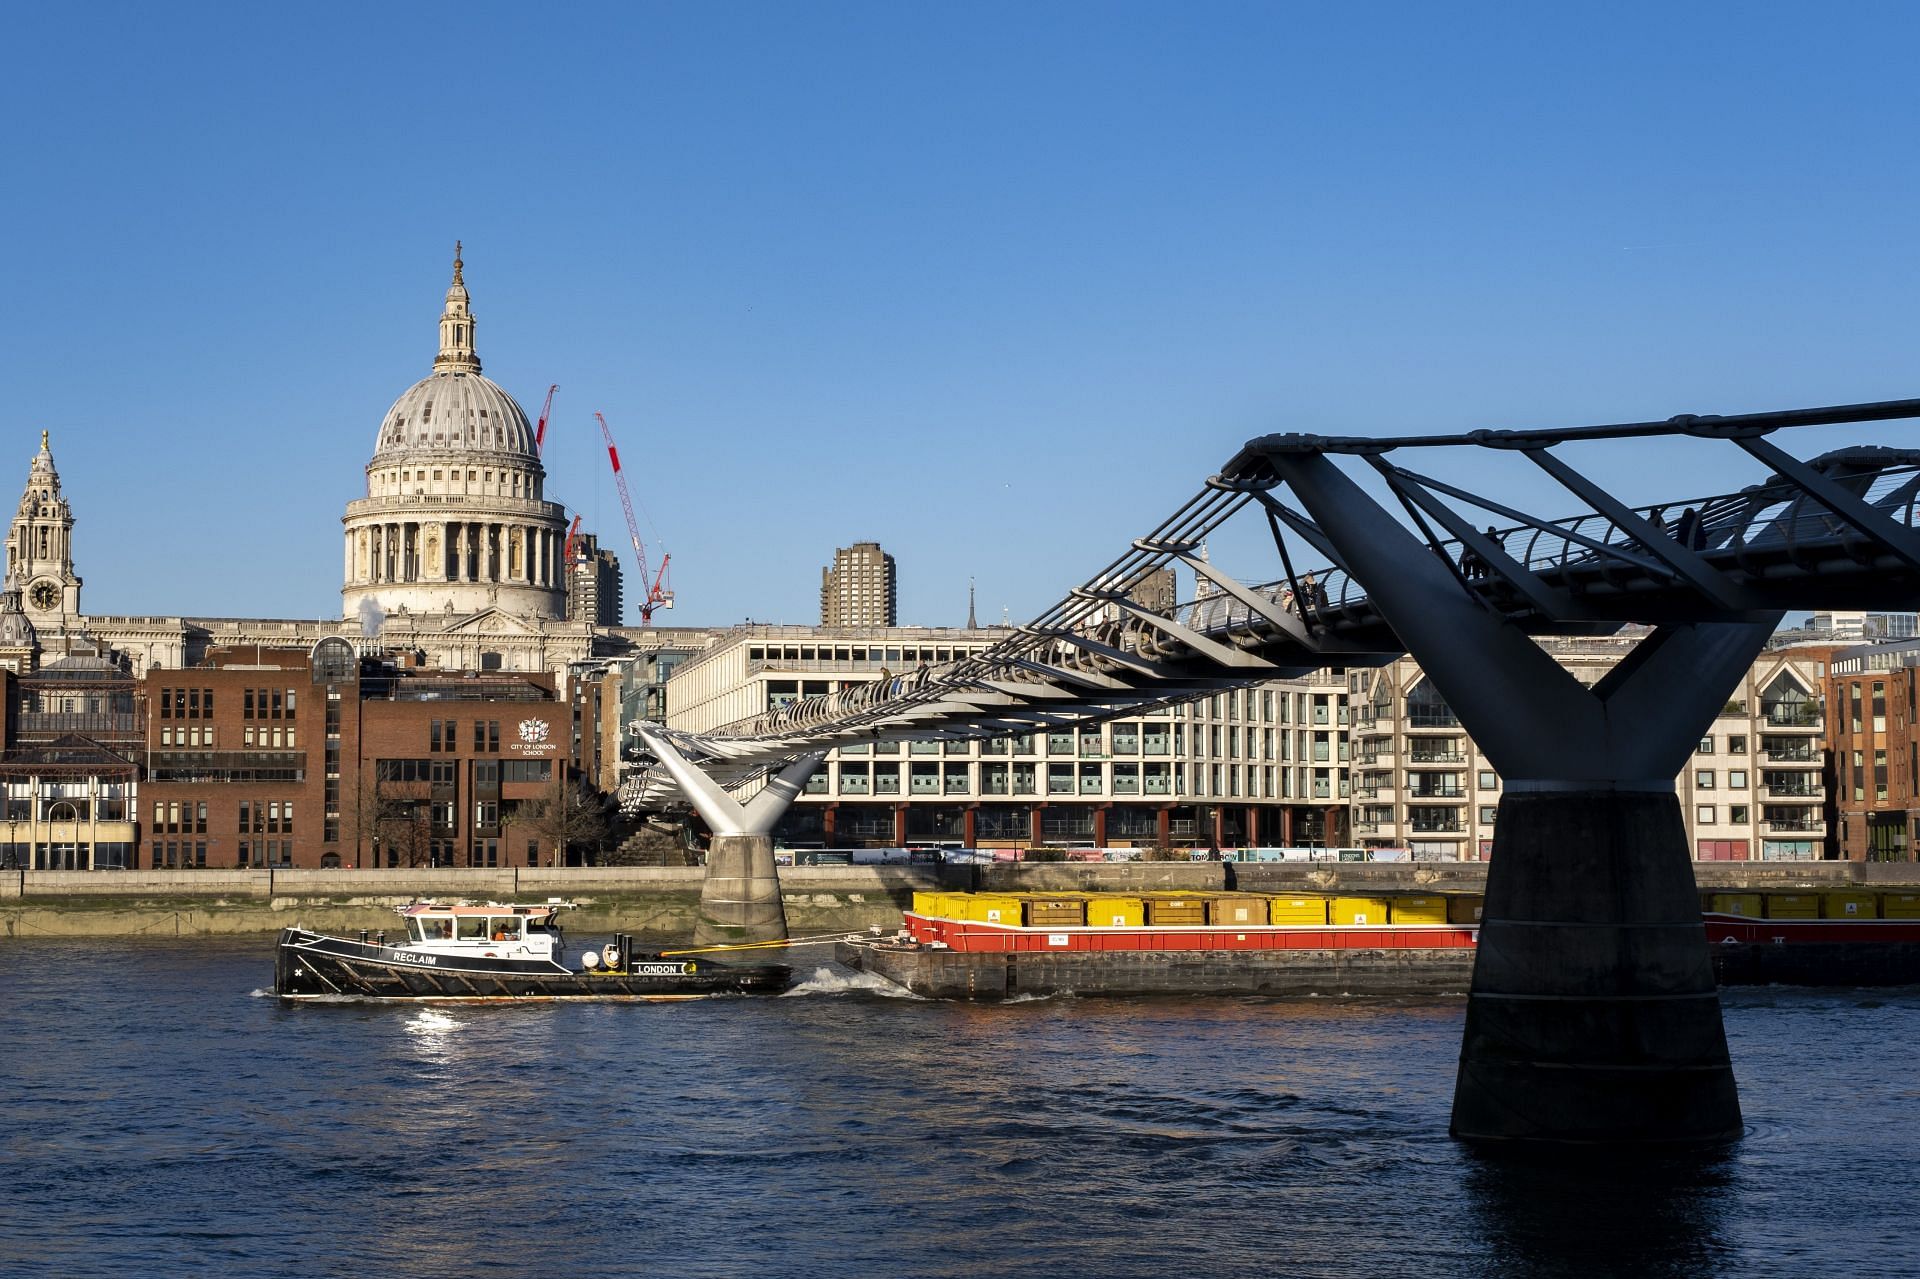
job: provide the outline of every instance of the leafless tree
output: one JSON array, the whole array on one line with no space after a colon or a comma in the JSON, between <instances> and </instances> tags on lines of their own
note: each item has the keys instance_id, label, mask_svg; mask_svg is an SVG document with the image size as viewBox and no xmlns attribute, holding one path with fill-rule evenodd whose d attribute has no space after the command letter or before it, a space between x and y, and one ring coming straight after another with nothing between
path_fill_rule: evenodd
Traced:
<instances>
[{"instance_id":1,"label":"leafless tree","mask_svg":"<svg viewBox=\"0 0 1920 1279\"><path fill-rule=\"evenodd\" d=\"M611 799L583 779L572 779L557 771L555 781L540 798L523 802L502 820L535 838L550 851L554 864L564 864L569 849L578 849L586 853L597 853L605 844L613 828Z\"/></svg>"}]
</instances>

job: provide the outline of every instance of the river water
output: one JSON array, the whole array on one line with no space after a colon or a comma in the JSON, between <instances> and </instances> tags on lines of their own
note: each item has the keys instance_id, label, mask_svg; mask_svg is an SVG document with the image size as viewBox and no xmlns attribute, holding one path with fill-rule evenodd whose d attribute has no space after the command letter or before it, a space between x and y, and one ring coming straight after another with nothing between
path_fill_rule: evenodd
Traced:
<instances>
[{"instance_id":1,"label":"river water","mask_svg":"<svg viewBox=\"0 0 1920 1279\"><path fill-rule=\"evenodd\" d=\"M666 1004L497 1007L285 1006L269 996L270 940L33 942L0 945L0 1076L7 1090L0 1140L0 1274L18 1275L475 1276L1040 1276L1919 1275L1920 991L1730 991L1725 1010L1750 1132L1719 1154L1616 1160L1589 1154L1494 1160L1445 1137L1461 1001L1047 999L995 1007L939 1003L876 992L842 971L823 967L792 996Z\"/></svg>"}]
</instances>

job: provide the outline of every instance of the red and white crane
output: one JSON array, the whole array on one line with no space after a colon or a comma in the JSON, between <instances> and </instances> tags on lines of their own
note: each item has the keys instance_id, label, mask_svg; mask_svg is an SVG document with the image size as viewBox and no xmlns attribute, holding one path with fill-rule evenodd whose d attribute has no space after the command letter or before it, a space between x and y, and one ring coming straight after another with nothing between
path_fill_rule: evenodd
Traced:
<instances>
[{"instance_id":1,"label":"red and white crane","mask_svg":"<svg viewBox=\"0 0 1920 1279\"><path fill-rule=\"evenodd\" d=\"M666 578L671 556L662 550L658 571L649 576L646 552L639 533L633 505L612 434L602 414L596 411L595 416L599 423L607 449L639 571L639 582L642 593L638 607L643 625L649 625L655 608L672 608L675 598Z\"/></svg>"},{"instance_id":2,"label":"red and white crane","mask_svg":"<svg viewBox=\"0 0 1920 1279\"><path fill-rule=\"evenodd\" d=\"M554 395L558 388L556 384L551 384L545 398L545 402L541 411L536 428L536 453L543 451L544 440Z\"/></svg>"}]
</instances>

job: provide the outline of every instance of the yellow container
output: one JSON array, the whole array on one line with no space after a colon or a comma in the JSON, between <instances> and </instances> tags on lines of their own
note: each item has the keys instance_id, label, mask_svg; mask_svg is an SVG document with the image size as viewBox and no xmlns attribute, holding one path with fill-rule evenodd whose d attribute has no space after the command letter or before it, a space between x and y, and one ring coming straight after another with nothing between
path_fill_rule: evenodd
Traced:
<instances>
[{"instance_id":1,"label":"yellow container","mask_svg":"<svg viewBox=\"0 0 1920 1279\"><path fill-rule=\"evenodd\" d=\"M1091 896L1086 903L1086 925L1093 927L1136 927L1144 924L1144 900L1138 897L1104 896Z\"/></svg>"},{"instance_id":2,"label":"yellow container","mask_svg":"<svg viewBox=\"0 0 1920 1279\"><path fill-rule=\"evenodd\" d=\"M1175 926L1189 926L1202 925L1207 922L1207 899L1192 897L1177 898L1157 897L1144 898L1147 922L1154 925Z\"/></svg>"},{"instance_id":3,"label":"yellow container","mask_svg":"<svg viewBox=\"0 0 1920 1279\"><path fill-rule=\"evenodd\" d=\"M1029 898L1025 903L1025 922L1028 927L1078 927L1085 923L1086 899L1078 897Z\"/></svg>"},{"instance_id":4,"label":"yellow container","mask_svg":"<svg viewBox=\"0 0 1920 1279\"><path fill-rule=\"evenodd\" d=\"M1764 895L1766 917L1770 919L1818 919L1820 915L1820 897L1814 894L1787 894L1776 893Z\"/></svg>"},{"instance_id":5,"label":"yellow container","mask_svg":"<svg viewBox=\"0 0 1920 1279\"><path fill-rule=\"evenodd\" d=\"M1269 921L1275 925L1325 925L1328 921L1328 900L1323 897L1274 897L1269 902Z\"/></svg>"},{"instance_id":6,"label":"yellow container","mask_svg":"<svg viewBox=\"0 0 1920 1279\"><path fill-rule=\"evenodd\" d=\"M1476 896L1448 896L1446 900L1447 922L1457 925L1478 925L1482 917L1484 898Z\"/></svg>"},{"instance_id":7,"label":"yellow container","mask_svg":"<svg viewBox=\"0 0 1920 1279\"><path fill-rule=\"evenodd\" d=\"M1251 895L1229 895L1209 899L1207 903L1207 923L1217 926L1258 926L1269 922L1269 908L1267 898Z\"/></svg>"},{"instance_id":8,"label":"yellow container","mask_svg":"<svg viewBox=\"0 0 1920 1279\"><path fill-rule=\"evenodd\" d=\"M1904 894L1886 893L1881 897L1881 917L1888 919L1920 919L1920 894Z\"/></svg>"},{"instance_id":9,"label":"yellow container","mask_svg":"<svg viewBox=\"0 0 1920 1279\"><path fill-rule=\"evenodd\" d=\"M1370 926L1385 925L1389 920L1389 909L1387 900L1383 898L1357 897L1334 897L1331 906L1332 924L1339 925Z\"/></svg>"},{"instance_id":10,"label":"yellow container","mask_svg":"<svg viewBox=\"0 0 1920 1279\"><path fill-rule=\"evenodd\" d=\"M1758 893L1715 893L1707 898L1707 909L1712 912L1754 918L1763 918L1763 896Z\"/></svg>"},{"instance_id":11,"label":"yellow container","mask_svg":"<svg viewBox=\"0 0 1920 1279\"><path fill-rule=\"evenodd\" d=\"M969 921L1021 927L1023 921L1022 900L1017 894L954 894L962 899L957 915Z\"/></svg>"},{"instance_id":12,"label":"yellow container","mask_svg":"<svg viewBox=\"0 0 1920 1279\"><path fill-rule=\"evenodd\" d=\"M1823 916L1830 919L1873 919L1878 917L1877 895L1870 892L1848 891L1830 891L1822 895Z\"/></svg>"},{"instance_id":13,"label":"yellow container","mask_svg":"<svg viewBox=\"0 0 1920 1279\"><path fill-rule=\"evenodd\" d=\"M931 892L915 891L912 897L912 912L922 916L936 918L949 918L953 900L964 895L946 892Z\"/></svg>"},{"instance_id":14,"label":"yellow container","mask_svg":"<svg viewBox=\"0 0 1920 1279\"><path fill-rule=\"evenodd\" d=\"M1444 924L1448 922L1446 898L1438 896L1408 896L1389 899L1390 921L1396 924Z\"/></svg>"}]
</instances>

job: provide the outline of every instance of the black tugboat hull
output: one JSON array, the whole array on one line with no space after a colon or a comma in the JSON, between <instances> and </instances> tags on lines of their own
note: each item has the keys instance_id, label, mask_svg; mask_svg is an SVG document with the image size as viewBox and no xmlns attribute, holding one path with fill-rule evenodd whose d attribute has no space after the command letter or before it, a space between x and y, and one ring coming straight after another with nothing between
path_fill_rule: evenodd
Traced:
<instances>
[{"instance_id":1,"label":"black tugboat hull","mask_svg":"<svg viewBox=\"0 0 1920 1279\"><path fill-rule=\"evenodd\" d=\"M572 972L552 963L428 954L405 947L359 942L292 928L283 930L277 943L274 994L286 999L355 999L524 1001L558 999L661 1001L702 997L725 993L780 993L792 984L791 970L783 965L731 965L706 960L637 957L622 971Z\"/></svg>"}]
</instances>

